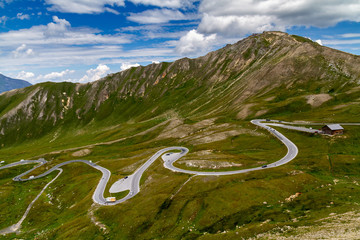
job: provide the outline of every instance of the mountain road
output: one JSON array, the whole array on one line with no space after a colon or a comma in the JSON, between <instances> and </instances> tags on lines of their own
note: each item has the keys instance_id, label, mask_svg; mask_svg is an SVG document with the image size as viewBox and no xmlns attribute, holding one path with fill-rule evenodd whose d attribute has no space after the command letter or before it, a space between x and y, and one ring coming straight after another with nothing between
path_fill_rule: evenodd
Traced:
<instances>
[{"instance_id":1,"label":"mountain road","mask_svg":"<svg viewBox=\"0 0 360 240\"><path fill-rule=\"evenodd\" d=\"M287 151L286 155L276 162L261 166L247 169L227 171L217 171L209 172L195 171L178 168L173 165L176 161L188 153L190 151L185 147L169 147L159 150L152 156L131 175L124 178L120 179L112 185L109 191L110 193L114 193L129 190L129 193L123 198L116 200L107 200L104 196L105 189L112 173L107 169L88 160L72 160L61 163L42 173L36 176L31 176L28 178L23 178L35 169L40 167L47 163L47 160L41 158L37 160L23 160L5 165L6 166L0 166L0 170L21 165L38 163L33 168L13 178L14 181L28 181L44 177L55 171L60 171L56 178L60 175L62 171L61 167L73 163L84 163L100 171L102 175L92 196L93 201L98 204L106 206L112 206L126 201L132 198L140 192L140 181L143 174L151 165L156 160L161 156L162 156L164 167L174 172L179 172L192 175L205 176L213 175L218 176L238 174L255 171L278 167L291 161L298 155L298 149L296 145L281 133L272 127L279 127L294 130L312 133L317 133L319 130L303 127L293 126L295 123L285 122L276 120L256 119L251 121L251 123L266 130L271 134L278 139L287 147ZM316 125L316 123L297 123L299 125ZM360 123L349 123L344 125L359 125ZM17 229L21 226L17 223L16 228ZM31 206L29 205L27 212L30 210ZM54 180L54 178L46 187ZM9 229L4 232L10 231ZM32 203L38 198L38 196Z\"/></svg>"},{"instance_id":2,"label":"mountain road","mask_svg":"<svg viewBox=\"0 0 360 240\"><path fill-rule=\"evenodd\" d=\"M104 195L105 189L112 173L107 169L92 162L87 160L72 160L61 163L38 175L26 179L22 178L27 175L35 169L47 163L46 159L30 160L23 160L0 167L0 170L5 168L14 167L20 165L38 163L35 167L13 178L14 181L28 181L44 177L65 165L73 163L84 163L100 171L102 175L94 192L92 198L95 203L109 206L118 204L124 202L138 194L140 191L140 181L143 174L156 159L162 156L164 167L172 171L201 176L215 175L217 176L239 174L254 171L277 167L287 163L294 159L298 153L298 149L296 145L286 137L271 126L280 127L295 130L313 133L317 132L317 130L301 127L285 125L284 123L289 124L293 124L288 122L283 122L276 120L267 121L266 119L256 119L251 121L252 124L265 129L271 134L277 138L286 146L288 150L285 156L279 160L270 164L253 168L229 171L216 171L210 172L194 171L178 168L173 165L176 161L188 153L190 151L185 147L168 147L160 150L152 156L131 175L127 176L126 179L120 179L112 185L109 192L114 193L126 190L130 192L123 198L113 201L107 201ZM176 150L181 152L168 153L167 152Z\"/></svg>"}]
</instances>

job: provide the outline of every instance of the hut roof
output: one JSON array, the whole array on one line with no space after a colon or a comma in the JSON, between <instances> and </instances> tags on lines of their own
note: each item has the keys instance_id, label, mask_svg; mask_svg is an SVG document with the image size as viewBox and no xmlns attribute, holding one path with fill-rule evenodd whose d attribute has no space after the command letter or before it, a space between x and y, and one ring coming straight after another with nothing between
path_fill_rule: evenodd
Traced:
<instances>
[{"instance_id":1,"label":"hut roof","mask_svg":"<svg viewBox=\"0 0 360 240\"><path fill-rule=\"evenodd\" d=\"M325 125L331 130L343 130L344 128L339 124L328 124L330 125Z\"/></svg>"}]
</instances>

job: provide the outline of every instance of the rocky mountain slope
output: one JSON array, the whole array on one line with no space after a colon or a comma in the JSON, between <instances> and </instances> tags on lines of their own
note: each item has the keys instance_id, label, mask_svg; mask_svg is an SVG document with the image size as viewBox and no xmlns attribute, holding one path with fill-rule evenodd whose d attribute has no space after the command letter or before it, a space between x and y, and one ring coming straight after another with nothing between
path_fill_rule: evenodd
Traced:
<instances>
[{"instance_id":1,"label":"rocky mountain slope","mask_svg":"<svg viewBox=\"0 0 360 240\"><path fill-rule=\"evenodd\" d=\"M7 91L9 91L15 89L27 87L32 85L28 82L23 80L15 79L10 78L5 76L1 74L0 75L0 93Z\"/></svg>"},{"instance_id":2,"label":"rocky mountain slope","mask_svg":"<svg viewBox=\"0 0 360 240\"><path fill-rule=\"evenodd\" d=\"M0 143L5 144L41 136L62 126L70 125L82 128L88 124L107 120L114 125L131 120L141 121L161 115L170 110L174 111L182 118L202 119L217 116L227 117L235 119L245 119L285 114L294 111L308 112L325 105L339 105L354 100L353 96L359 94L360 74L359 61L360 57L318 45L308 39L279 32L266 32L253 35L234 44L195 59L186 58L170 63L153 64L129 69L109 76L96 82L85 84L61 83L43 83L24 89L2 94L0 98Z\"/></svg>"}]
</instances>

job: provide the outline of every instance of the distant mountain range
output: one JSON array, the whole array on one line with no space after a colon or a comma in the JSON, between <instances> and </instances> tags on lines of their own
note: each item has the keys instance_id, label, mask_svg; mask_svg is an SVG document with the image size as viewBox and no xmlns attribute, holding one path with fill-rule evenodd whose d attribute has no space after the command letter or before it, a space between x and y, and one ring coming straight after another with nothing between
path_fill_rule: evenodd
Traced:
<instances>
[{"instance_id":1,"label":"distant mountain range","mask_svg":"<svg viewBox=\"0 0 360 240\"><path fill-rule=\"evenodd\" d=\"M28 82L23 80L17 79L13 79L5 76L1 74L0 75L0 93L8 91L15 89L27 87L33 85Z\"/></svg>"}]
</instances>

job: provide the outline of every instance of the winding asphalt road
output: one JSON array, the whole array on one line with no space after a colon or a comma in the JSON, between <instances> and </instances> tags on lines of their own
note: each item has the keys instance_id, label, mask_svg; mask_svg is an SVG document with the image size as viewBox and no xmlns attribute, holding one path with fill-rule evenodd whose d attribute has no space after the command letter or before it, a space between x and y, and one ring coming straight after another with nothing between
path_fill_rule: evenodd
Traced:
<instances>
[{"instance_id":1,"label":"winding asphalt road","mask_svg":"<svg viewBox=\"0 0 360 240\"><path fill-rule=\"evenodd\" d=\"M176 172L180 172L188 174L205 176L206 175L216 175L216 176L237 174L260 170L277 167L286 164L295 158L298 153L298 149L295 144L271 126L281 127L300 131L311 132L318 131L312 129L301 127L291 126L282 124L282 123L291 124L287 122L282 122L275 120L267 121L264 119L251 120L251 123L265 129L270 133L281 141L288 149L287 153L284 157L277 161L264 166L247 169L230 171L216 172L208 172L194 171L182 169L173 166L174 162L188 153L188 149L184 147L170 147L159 150L139 168L131 175L114 183L110 189L111 193L122 191L125 189L130 191L124 198L111 202L106 200L104 196L104 191L112 173L107 169L87 160L72 160L61 163L55 166L43 173L36 176L31 176L31 178L24 179L23 176L27 175L35 169L47 163L46 159L32 160L23 160L0 167L0 170L3 169L20 165L38 163L38 165L31 169L13 178L14 181L27 181L40 178L46 176L54 171L59 170L62 166L73 163L84 163L102 172L102 176L92 196L94 202L103 205L115 205L124 202L133 197L140 192L140 181L143 174L146 170L158 157L162 156L164 167ZM181 152L163 154L174 150L177 150Z\"/></svg>"},{"instance_id":2,"label":"winding asphalt road","mask_svg":"<svg viewBox=\"0 0 360 240\"><path fill-rule=\"evenodd\" d=\"M258 167L247 169L231 171L215 172L209 172L193 171L177 168L172 164L190 151L184 147L168 147L158 151L139 168L132 175L128 176L128 181L117 182L111 187L110 192L116 192L116 188L120 187L117 185L126 184L125 189L131 190L124 198L111 202L107 201L104 196L104 191L112 173L107 169L87 160L72 160L61 163L55 166L43 173L36 176L32 176L31 178L24 179L23 176L27 175L35 169L36 169L48 162L44 159L34 160L24 160L6 165L7 166L0 167L0 170L6 168L12 167L20 165L38 163L38 165L31 169L13 178L14 181L27 181L37 179L46 176L54 171L58 170L65 165L78 162L86 164L102 172L102 176L96 188L92 197L94 202L103 205L115 205L124 202L133 197L140 192L140 181L143 174L148 167L159 157L163 154L164 167L176 172L180 172L188 174L201 175L215 175L219 176L224 175L228 175L244 173L252 171L261 170L265 169L265 167ZM280 166L287 163L295 158L298 152L297 146L282 134L268 125L272 125L280 127L284 127L292 129L297 128L296 130L307 131L307 128L302 128L284 125L278 123L268 122L264 119L251 120L251 123L267 130L284 144L288 150L287 154L279 160L266 166L266 168L271 168ZM180 153L162 154L174 150L180 150Z\"/></svg>"},{"instance_id":3,"label":"winding asphalt road","mask_svg":"<svg viewBox=\"0 0 360 240\"><path fill-rule=\"evenodd\" d=\"M263 170L265 167L258 167L247 169L231 171L215 172L210 172L192 171L178 168L172 165L173 163L183 156L187 154L189 150L184 147L170 147L159 150L138 169L133 174L128 177L127 181L118 181L111 187L110 192L116 192L116 189L127 189L131 191L123 198L113 202L107 201L104 195L104 191L112 173L107 169L87 160L72 160L61 163L55 166L43 173L33 177L25 179L22 177L26 175L48 162L46 160L42 159L32 161L30 160L24 160L6 165L7 166L0 167L0 170L6 168L12 167L20 165L38 163L38 165L31 169L13 178L14 181L27 181L37 179L46 176L54 171L58 170L65 165L78 162L86 164L102 172L102 176L96 188L92 197L94 202L103 205L115 205L124 202L138 194L140 190L140 181L143 174L148 167L159 157L163 154L164 166L167 168L175 172L180 172L188 174L201 175L228 175L244 173L259 170ZM287 154L279 160L273 163L267 165L266 168L271 168L280 166L287 163L295 158L298 152L297 146L282 134L268 125L273 125L281 127L294 128L298 128L298 130L306 131L307 128L299 129L298 127L289 126L277 123L268 122L264 119L251 120L251 123L267 130L284 144L288 150ZM180 150L180 153L162 154L174 150ZM121 184L126 184L126 186L121 186Z\"/></svg>"},{"instance_id":4,"label":"winding asphalt road","mask_svg":"<svg viewBox=\"0 0 360 240\"><path fill-rule=\"evenodd\" d=\"M262 170L266 168L272 168L280 166L285 164L289 162L295 158L298 153L298 149L294 143L292 142L282 134L273 128L269 127L270 124L264 123L265 119L257 119L251 121L251 123L260 127L264 128L277 138L287 147L288 151L284 157L277 161L273 163L266 165L266 167L258 167L247 169L230 171L216 172L203 172L187 170L181 169L174 166L173 167L173 163L183 155L181 153L173 159L169 158L163 157L164 161L164 166L172 171L198 175L216 175L214 176L230 175L244 173L253 171ZM187 153L188 150L186 148L182 148L183 151Z\"/></svg>"},{"instance_id":5,"label":"winding asphalt road","mask_svg":"<svg viewBox=\"0 0 360 240\"><path fill-rule=\"evenodd\" d=\"M162 156L164 167L175 172L180 172L188 174L205 176L208 175L214 175L218 176L238 174L271 168L278 167L287 163L294 159L298 153L298 149L295 144L271 126L280 127L300 131L315 133L319 130L309 128L294 126L290 126L295 124L308 125L321 125L323 124L309 123L294 123L275 120L256 119L251 121L252 124L265 129L283 143L287 147L288 151L284 157L277 161L264 166L240 170L216 172L208 172L194 171L182 169L173 166L174 162L181 158L190 151L184 147L170 147L159 150L139 168L131 175L114 183L109 190L110 193L114 193L126 190L129 190L129 193L121 199L112 202L105 199L104 192L111 175L111 172L107 169L87 160L72 160L61 163L55 166L41 174L25 179L23 177L48 162L46 160L41 158L37 160L23 160L0 167L0 170L21 165L38 163L35 167L13 178L14 181L27 181L37 179L46 176L55 171L61 171L53 180L48 183L28 207L23 217L18 223L0 231L0 234L5 234L16 231L19 227L34 203L48 186L62 174L62 166L73 163L84 163L102 172L102 176L93 194L92 198L94 202L103 205L112 206L124 202L138 194L140 191L140 181L143 174L146 170L158 157ZM360 125L360 123L342 123L342 125ZM181 151L173 153L168 151L173 151L174 150Z\"/></svg>"}]
</instances>

